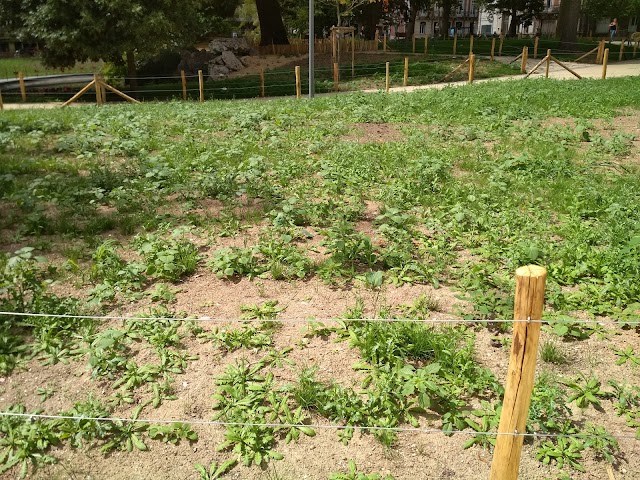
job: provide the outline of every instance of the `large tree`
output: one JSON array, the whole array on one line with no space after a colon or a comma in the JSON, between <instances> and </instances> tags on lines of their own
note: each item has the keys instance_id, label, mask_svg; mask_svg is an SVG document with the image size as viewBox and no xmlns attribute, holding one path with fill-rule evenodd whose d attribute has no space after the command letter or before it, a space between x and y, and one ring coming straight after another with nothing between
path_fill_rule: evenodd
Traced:
<instances>
[{"instance_id":1,"label":"large tree","mask_svg":"<svg viewBox=\"0 0 640 480\"><path fill-rule=\"evenodd\" d=\"M532 21L539 13L543 11L545 4L544 0L491 0L487 2L487 8L489 9L508 14L512 16L507 35L512 36L516 35L518 25L525 24Z\"/></svg>"},{"instance_id":2,"label":"large tree","mask_svg":"<svg viewBox=\"0 0 640 480\"><path fill-rule=\"evenodd\" d=\"M430 10L433 6L435 0L405 0L404 3L409 4L405 6L408 10L407 38L412 38L415 32L415 24L417 16L420 11L426 11Z\"/></svg>"},{"instance_id":3,"label":"large tree","mask_svg":"<svg viewBox=\"0 0 640 480\"><path fill-rule=\"evenodd\" d=\"M203 5L200 0L22 0L15 21L21 24L21 34L39 41L43 47L42 60L45 64L58 67L72 67L77 61L104 60L119 65L126 64L130 85L136 86L136 63L138 59L150 58L164 49L182 47L193 42L199 33L198 9ZM0 5L15 4L13 0L0 0Z\"/></svg>"},{"instance_id":4,"label":"large tree","mask_svg":"<svg viewBox=\"0 0 640 480\"><path fill-rule=\"evenodd\" d=\"M577 34L578 22L580 17L582 0L563 0L561 4L558 17L556 34L560 39L562 48L566 50L570 50L574 48L577 40Z\"/></svg>"},{"instance_id":5,"label":"large tree","mask_svg":"<svg viewBox=\"0 0 640 480\"><path fill-rule=\"evenodd\" d=\"M259 18L261 37L260 45L269 45L274 44L278 45L289 44L287 33L282 18L282 11L278 0L256 0L257 13Z\"/></svg>"}]
</instances>

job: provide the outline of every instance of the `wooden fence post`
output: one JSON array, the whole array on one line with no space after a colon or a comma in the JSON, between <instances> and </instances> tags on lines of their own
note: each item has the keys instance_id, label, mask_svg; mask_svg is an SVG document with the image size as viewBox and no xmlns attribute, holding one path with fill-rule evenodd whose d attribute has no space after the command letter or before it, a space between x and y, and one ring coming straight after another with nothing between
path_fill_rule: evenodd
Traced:
<instances>
[{"instance_id":1,"label":"wooden fence post","mask_svg":"<svg viewBox=\"0 0 640 480\"><path fill-rule=\"evenodd\" d=\"M457 33L455 33L453 39L453 56L457 55L456 54L457 48Z\"/></svg>"},{"instance_id":2,"label":"wooden fence post","mask_svg":"<svg viewBox=\"0 0 640 480\"><path fill-rule=\"evenodd\" d=\"M387 49L387 36L385 32L383 39L383 52L386 53Z\"/></svg>"},{"instance_id":3,"label":"wooden fence post","mask_svg":"<svg viewBox=\"0 0 640 480\"><path fill-rule=\"evenodd\" d=\"M538 54L539 37L537 36L536 35L534 42L534 60L537 59L538 55Z\"/></svg>"},{"instance_id":4,"label":"wooden fence post","mask_svg":"<svg viewBox=\"0 0 640 480\"><path fill-rule=\"evenodd\" d=\"M333 66L334 87L334 91L338 92L339 90L339 72L338 63L334 63Z\"/></svg>"},{"instance_id":5,"label":"wooden fence post","mask_svg":"<svg viewBox=\"0 0 640 480\"><path fill-rule=\"evenodd\" d=\"M200 103L204 103L204 85L203 74L202 70L199 70L198 73L199 83L199 87Z\"/></svg>"},{"instance_id":6,"label":"wooden fence post","mask_svg":"<svg viewBox=\"0 0 640 480\"><path fill-rule=\"evenodd\" d=\"M475 74L475 55L470 53L469 58L469 72L468 83L471 84L473 83Z\"/></svg>"},{"instance_id":7,"label":"wooden fence post","mask_svg":"<svg viewBox=\"0 0 640 480\"><path fill-rule=\"evenodd\" d=\"M386 69L385 86L385 90L388 94L390 87L390 66L389 62L386 62Z\"/></svg>"},{"instance_id":8,"label":"wooden fence post","mask_svg":"<svg viewBox=\"0 0 640 480\"><path fill-rule=\"evenodd\" d=\"M416 35L414 34L412 38L412 53L416 54Z\"/></svg>"},{"instance_id":9,"label":"wooden fence post","mask_svg":"<svg viewBox=\"0 0 640 480\"><path fill-rule=\"evenodd\" d=\"M408 75L409 61L408 57L405 57L404 67L404 71L403 86L405 86L405 88L408 84Z\"/></svg>"},{"instance_id":10,"label":"wooden fence post","mask_svg":"<svg viewBox=\"0 0 640 480\"><path fill-rule=\"evenodd\" d=\"M528 47L524 46L526 47L523 47L522 57L521 66L521 73L528 73L526 72L528 57Z\"/></svg>"},{"instance_id":11,"label":"wooden fence post","mask_svg":"<svg viewBox=\"0 0 640 480\"><path fill-rule=\"evenodd\" d=\"M261 97L265 97L265 82L264 67L262 67L260 72L261 88Z\"/></svg>"},{"instance_id":12,"label":"wooden fence post","mask_svg":"<svg viewBox=\"0 0 640 480\"><path fill-rule=\"evenodd\" d=\"M428 35L425 35L424 40L424 55L427 55L428 53Z\"/></svg>"},{"instance_id":13,"label":"wooden fence post","mask_svg":"<svg viewBox=\"0 0 640 480\"><path fill-rule=\"evenodd\" d=\"M0 110L1 112L4 108L3 105L2 94L1 89L0 92Z\"/></svg>"},{"instance_id":14,"label":"wooden fence post","mask_svg":"<svg viewBox=\"0 0 640 480\"><path fill-rule=\"evenodd\" d=\"M499 51L499 56L502 56L503 48L503 44L504 36L501 32L500 36Z\"/></svg>"},{"instance_id":15,"label":"wooden fence post","mask_svg":"<svg viewBox=\"0 0 640 480\"><path fill-rule=\"evenodd\" d=\"M185 72L184 70L181 70L182 91L183 96L183 100L187 100L187 86Z\"/></svg>"},{"instance_id":16,"label":"wooden fence post","mask_svg":"<svg viewBox=\"0 0 640 480\"><path fill-rule=\"evenodd\" d=\"M604 50L603 59L602 79L606 79L607 69L609 54L609 50L608 48Z\"/></svg>"},{"instance_id":17,"label":"wooden fence post","mask_svg":"<svg viewBox=\"0 0 640 480\"><path fill-rule=\"evenodd\" d=\"M295 74L296 94L296 98L299 99L301 98L301 87L300 70L300 66L296 66L295 69Z\"/></svg>"},{"instance_id":18,"label":"wooden fence post","mask_svg":"<svg viewBox=\"0 0 640 480\"><path fill-rule=\"evenodd\" d=\"M102 104L101 85L97 74L94 74L94 83L96 100L96 104L97 106L101 106Z\"/></svg>"},{"instance_id":19,"label":"wooden fence post","mask_svg":"<svg viewBox=\"0 0 640 480\"><path fill-rule=\"evenodd\" d=\"M101 74L99 77L100 82L101 98L101 102L103 106L107 103L107 99L106 95L107 93L107 89L102 86L105 84L104 78Z\"/></svg>"},{"instance_id":20,"label":"wooden fence post","mask_svg":"<svg viewBox=\"0 0 640 480\"><path fill-rule=\"evenodd\" d=\"M355 31L352 35L352 53L351 57L352 69L352 78L355 78L355 41L356 43L355 36Z\"/></svg>"},{"instance_id":21,"label":"wooden fence post","mask_svg":"<svg viewBox=\"0 0 640 480\"><path fill-rule=\"evenodd\" d=\"M490 475L490 480L516 480L518 474L526 424L534 382L534 378L541 322L528 322L527 320L541 321L544 304L544 294L547 270L534 264L516 269L516 284L513 335L503 404Z\"/></svg>"},{"instance_id":22,"label":"wooden fence post","mask_svg":"<svg viewBox=\"0 0 640 480\"><path fill-rule=\"evenodd\" d=\"M624 56L624 48L625 40L624 37L621 41L620 45L619 56L619 61L622 61Z\"/></svg>"},{"instance_id":23,"label":"wooden fence post","mask_svg":"<svg viewBox=\"0 0 640 480\"><path fill-rule=\"evenodd\" d=\"M470 46L469 53L470 55L473 54L474 36L475 35L470 35Z\"/></svg>"},{"instance_id":24,"label":"wooden fence post","mask_svg":"<svg viewBox=\"0 0 640 480\"><path fill-rule=\"evenodd\" d=\"M23 72L19 72L19 86L21 94L22 100L24 102L26 102L26 91Z\"/></svg>"},{"instance_id":25,"label":"wooden fence post","mask_svg":"<svg viewBox=\"0 0 640 480\"><path fill-rule=\"evenodd\" d=\"M551 49L548 49L547 52L546 60L545 73L545 78L548 78L549 76L549 71L551 60Z\"/></svg>"},{"instance_id":26,"label":"wooden fence post","mask_svg":"<svg viewBox=\"0 0 640 480\"><path fill-rule=\"evenodd\" d=\"M494 61L495 51L496 38L494 37L492 38L491 55L491 61Z\"/></svg>"}]
</instances>

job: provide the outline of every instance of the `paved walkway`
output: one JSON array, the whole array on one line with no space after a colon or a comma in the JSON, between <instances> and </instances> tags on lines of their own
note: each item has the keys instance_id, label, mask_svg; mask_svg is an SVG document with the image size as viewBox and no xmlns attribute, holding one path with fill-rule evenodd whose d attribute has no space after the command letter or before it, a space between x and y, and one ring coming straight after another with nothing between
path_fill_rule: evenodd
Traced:
<instances>
[{"instance_id":1,"label":"paved walkway","mask_svg":"<svg viewBox=\"0 0 640 480\"><path fill-rule=\"evenodd\" d=\"M640 59L628 61L618 62L608 65L607 70L607 78L631 76L640 76ZM602 79L602 65L589 64L570 62L562 62L584 78ZM426 89L441 89L451 86L455 86L468 85L466 81L457 82L403 87L392 87L389 91L396 92L408 92ZM549 70L549 78L564 80L577 80L577 78L569 72L552 61ZM477 80L473 83L480 83L496 81L523 80L525 75L518 75L499 77ZM543 78L545 74L545 65L543 64L528 78ZM535 60L531 59L527 62L527 71L530 71L542 59L540 58ZM508 63L516 57L502 57L498 60ZM378 92L379 90L367 90L367 92Z\"/></svg>"}]
</instances>

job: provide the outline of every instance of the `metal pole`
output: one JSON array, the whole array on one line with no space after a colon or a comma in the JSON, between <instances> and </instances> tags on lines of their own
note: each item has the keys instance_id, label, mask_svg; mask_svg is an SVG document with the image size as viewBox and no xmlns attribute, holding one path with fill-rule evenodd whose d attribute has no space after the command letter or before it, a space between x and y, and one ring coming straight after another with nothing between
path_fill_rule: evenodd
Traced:
<instances>
[{"instance_id":1,"label":"metal pole","mask_svg":"<svg viewBox=\"0 0 640 480\"><path fill-rule=\"evenodd\" d=\"M308 19L309 27L309 95L310 99L314 97L315 91L314 68L314 57L315 37L314 14L314 0L309 0L309 21Z\"/></svg>"}]
</instances>

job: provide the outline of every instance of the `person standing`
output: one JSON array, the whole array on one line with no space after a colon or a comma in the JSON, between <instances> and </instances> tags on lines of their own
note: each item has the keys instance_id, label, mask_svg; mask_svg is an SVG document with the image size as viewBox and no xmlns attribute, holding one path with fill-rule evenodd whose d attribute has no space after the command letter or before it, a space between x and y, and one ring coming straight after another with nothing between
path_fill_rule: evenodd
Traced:
<instances>
[{"instance_id":1,"label":"person standing","mask_svg":"<svg viewBox=\"0 0 640 480\"><path fill-rule=\"evenodd\" d=\"M609 25L610 41L611 42L612 42L614 38L617 31L617 29L618 23L617 18L614 18Z\"/></svg>"}]
</instances>

